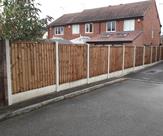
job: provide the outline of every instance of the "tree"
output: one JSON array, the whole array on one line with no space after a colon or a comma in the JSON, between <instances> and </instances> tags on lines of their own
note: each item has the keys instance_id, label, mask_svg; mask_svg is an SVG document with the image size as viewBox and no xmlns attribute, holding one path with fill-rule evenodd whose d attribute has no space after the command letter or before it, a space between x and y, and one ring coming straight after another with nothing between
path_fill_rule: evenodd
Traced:
<instances>
[{"instance_id":1,"label":"tree","mask_svg":"<svg viewBox=\"0 0 163 136\"><path fill-rule=\"evenodd\" d=\"M40 9L36 7L39 6L39 3L35 3L35 1L33 0L2 0L1 3L1 7L3 7L3 10L0 14L1 14L0 19L0 29L1 37L6 38L12 40L35 40L41 37L42 35L42 33L45 28L47 24L47 20L45 19L40 19L39 15L41 11L40 10Z\"/></svg>"}]
</instances>

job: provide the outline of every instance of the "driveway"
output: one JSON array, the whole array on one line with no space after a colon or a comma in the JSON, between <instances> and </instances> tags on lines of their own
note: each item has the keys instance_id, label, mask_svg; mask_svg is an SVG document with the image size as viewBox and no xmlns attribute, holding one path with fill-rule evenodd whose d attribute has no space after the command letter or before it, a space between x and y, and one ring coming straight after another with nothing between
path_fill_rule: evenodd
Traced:
<instances>
[{"instance_id":1,"label":"driveway","mask_svg":"<svg viewBox=\"0 0 163 136\"><path fill-rule=\"evenodd\" d=\"M67 100L57 103L49 105L38 110L30 113L7 120L0 123L0 136L162 136L163 134L163 63L153 67L133 74L128 75L129 80L128 80L98 89L94 91L72 99Z\"/></svg>"}]
</instances>

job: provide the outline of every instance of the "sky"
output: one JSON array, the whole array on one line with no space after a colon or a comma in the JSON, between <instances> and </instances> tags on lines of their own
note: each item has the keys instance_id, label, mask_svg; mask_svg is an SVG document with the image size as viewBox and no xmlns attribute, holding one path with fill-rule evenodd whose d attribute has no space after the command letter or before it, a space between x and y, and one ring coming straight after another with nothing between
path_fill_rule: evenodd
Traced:
<instances>
[{"instance_id":1,"label":"sky","mask_svg":"<svg viewBox=\"0 0 163 136\"><path fill-rule=\"evenodd\" d=\"M135 2L144 1L144 0L110 0L36 0L41 4L40 8L42 12L41 15L41 17L45 17L47 15L51 16L55 19L56 19L64 14L68 13L79 12L80 12L85 9L89 9L93 8L102 7L110 5L115 5L129 3ZM158 10L161 22L162 26L163 24L163 0L156 0ZM162 35L163 33L163 27L162 29Z\"/></svg>"}]
</instances>

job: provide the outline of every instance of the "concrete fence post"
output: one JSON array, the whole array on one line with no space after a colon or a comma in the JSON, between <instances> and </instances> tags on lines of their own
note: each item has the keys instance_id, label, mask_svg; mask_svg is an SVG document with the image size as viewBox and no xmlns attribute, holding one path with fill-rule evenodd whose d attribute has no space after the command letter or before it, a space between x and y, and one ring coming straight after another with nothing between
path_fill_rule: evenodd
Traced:
<instances>
[{"instance_id":1,"label":"concrete fence post","mask_svg":"<svg viewBox=\"0 0 163 136\"><path fill-rule=\"evenodd\" d=\"M143 67L145 65L145 61L146 51L145 52L146 48L144 45L143 52Z\"/></svg>"},{"instance_id":2,"label":"concrete fence post","mask_svg":"<svg viewBox=\"0 0 163 136\"><path fill-rule=\"evenodd\" d=\"M151 63L153 63L153 47L151 45Z\"/></svg>"},{"instance_id":3,"label":"concrete fence post","mask_svg":"<svg viewBox=\"0 0 163 136\"><path fill-rule=\"evenodd\" d=\"M110 56L111 50L110 44L108 47L108 79L110 76L110 58L111 54Z\"/></svg>"},{"instance_id":4,"label":"concrete fence post","mask_svg":"<svg viewBox=\"0 0 163 136\"><path fill-rule=\"evenodd\" d=\"M133 63L133 67L135 71L136 61L136 46L134 46L134 52Z\"/></svg>"},{"instance_id":5,"label":"concrete fence post","mask_svg":"<svg viewBox=\"0 0 163 136\"><path fill-rule=\"evenodd\" d=\"M122 68L122 72L124 72L125 66L125 45L123 45L123 59Z\"/></svg>"},{"instance_id":6,"label":"concrete fence post","mask_svg":"<svg viewBox=\"0 0 163 136\"><path fill-rule=\"evenodd\" d=\"M58 42L56 42L56 90L58 93L59 89L59 53Z\"/></svg>"},{"instance_id":7,"label":"concrete fence post","mask_svg":"<svg viewBox=\"0 0 163 136\"><path fill-rule=\"evenodd\" d=\"M11 59L10 48L10 44L9 40L5 40L5 44L6 54L6 70L7 74L6 72L7 76L7 93L8 105L12 105L12 84L11 73L12 75L11 70Z\"/></svg>"},{"instance_id":8,"label":"concrete fence post","mask_svg":"<svg viewBox=\"0 0 163 136\"><path fill-rule=\"evenodd\" d=\"M87 82L89 85L90 72L90 44L87 44Z\"/></svg>"}]
</instances>

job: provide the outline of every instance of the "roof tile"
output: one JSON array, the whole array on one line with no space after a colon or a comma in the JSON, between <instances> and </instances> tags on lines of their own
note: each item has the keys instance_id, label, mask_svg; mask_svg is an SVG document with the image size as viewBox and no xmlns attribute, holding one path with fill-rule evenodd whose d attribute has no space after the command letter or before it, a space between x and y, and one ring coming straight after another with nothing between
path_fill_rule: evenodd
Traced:
<instances>
[{"instance_id":1,"label":"roof tile","mask_svg":"<svg viewBox=\"0 0 163 136\"><path fill-rule=\"evenodd\" d=\"M142 34L142 31L131 31L127 32L108 32L100 34L92 38L92 39L86 42L91 43L99 43L97 42L103 43L107 43L122 42L131 42L133 41Z\"/></svg>"}]
</instances>

